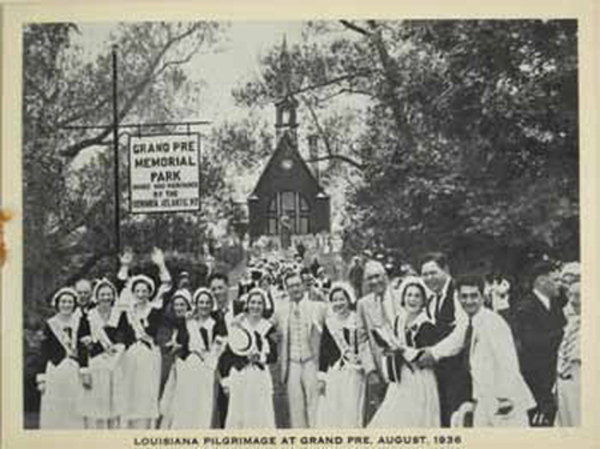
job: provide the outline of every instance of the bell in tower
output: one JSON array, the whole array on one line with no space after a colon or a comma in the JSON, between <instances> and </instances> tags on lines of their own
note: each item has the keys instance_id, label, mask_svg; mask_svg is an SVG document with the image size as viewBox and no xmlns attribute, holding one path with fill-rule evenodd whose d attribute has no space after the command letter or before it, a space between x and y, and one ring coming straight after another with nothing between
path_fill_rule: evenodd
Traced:
<instances>
[{"instance_id":1,"label":"bell in tower","mask_svg":"<svg viewBox=\"0 0 600 449\"><path fill-rule=\"evenodd\" d=\"M290 56L287 50L287 45L285 36L284 35L281 51L277 84L277 97L275 105L276 109L276 139L278 143L286 132L297 148L297 114L298 102L293 96L291 87L292 73L292 68Z\"/></svg>"}]
</instances>

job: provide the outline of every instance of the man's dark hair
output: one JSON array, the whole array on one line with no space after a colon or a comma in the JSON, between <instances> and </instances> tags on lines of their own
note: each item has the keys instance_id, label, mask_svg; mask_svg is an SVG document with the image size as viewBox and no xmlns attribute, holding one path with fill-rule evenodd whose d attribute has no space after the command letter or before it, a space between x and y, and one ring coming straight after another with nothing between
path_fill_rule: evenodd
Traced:
<instances>
[{"instance_id":1,"label":"man's dark hair","mask_svg":"<svg viewBox=\"0 0 600 449\"><path fill-rule=\"evenodd\" d=\"M449 266L448 259L445 253L439 252L430 252L423 255L420 260L420 267L429 262L434 262L441 268L446 271L449 271Z\"/></svg>"},{"instance_id":2,"label":"man's dark hair","mask_svg":"<svg viewBox=\"0 0 600 449\"><path fill-rule=\"evenodd\" d=\"M306 274L311 275L312 277L312 273L310 269L311 268L306 267L303 267L300 271L300 275L302 276Z\"/></svg>"},{"instance_id":3,"label":"man's dark hair","mask_svg":"<svg viewBox=\"0 0 600 449\"><path fill-rule=\"evenodd\" d=\"M538 277L546 275L556 270L556 267L552 262L543 260L535 263L529 271L529 278L530 284L533 288L533 286Z\"/></svg>"},{"instance_id":4,"label":"man's dark hair","mask_svg":"<svg viewBox=\"0 0 600 449\"><path fill-rule=\"evenodd\" d=\"M484 279L481 276L473 274L467 274L461 276L457 279L455 284L456 286L456 291L460 292L460 289L464 286L477 287L481 294L484 295L485 287Z\"/></svg>"},{"instance_id":5,"label":"man's dark hair","mask_svg":"<svg viewBox=\"0 0 600 449\"><path fill-rule=\"evenodd\" d=\"M227 285L229 284L229 280L227 275L223 273L219 272L215 272L209 277L208 281L208 285L211 285L214 280L221 280Z\"/></svg>"}]
</instances>

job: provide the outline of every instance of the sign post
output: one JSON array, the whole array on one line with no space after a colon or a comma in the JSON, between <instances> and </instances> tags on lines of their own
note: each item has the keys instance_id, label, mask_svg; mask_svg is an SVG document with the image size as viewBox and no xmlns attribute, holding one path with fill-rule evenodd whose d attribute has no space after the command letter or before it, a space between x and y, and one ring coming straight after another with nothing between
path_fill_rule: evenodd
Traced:
<instances>
[{"instance_id":1,"label":"sign post","mask_svg":"<svg viewBox=\"0 0 600 449\"><path fill-rule=\"evenodd\" d=\"M129 140L130 203L130 210L132 214L137 214L177 212L192 212L200 210L200 137L198 133L180 134L131 136Z\"/></svg>"},{"instance_id":2,"label":"sign post","mask_svg":"<svg viewBox=\"0 0 600 449\"><path fill-rule=\"evenodd\" d=\"M118 79L117 64L117 48L115 44L112 49L113 88L113 131L114 169L114 192L115 208L114 212L115 228L115 241L117 260L120 256L121 249L120 240L120 194L121 196L119 178L119 143L118 139L119 133L118 100L117 83Z\"/></svg>"}]
</instances>

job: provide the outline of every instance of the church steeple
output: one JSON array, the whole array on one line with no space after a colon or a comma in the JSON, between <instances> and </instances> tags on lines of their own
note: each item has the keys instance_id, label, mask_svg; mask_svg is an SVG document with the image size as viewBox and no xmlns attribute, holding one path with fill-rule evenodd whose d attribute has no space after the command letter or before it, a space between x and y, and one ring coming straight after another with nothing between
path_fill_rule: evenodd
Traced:
<instances>
[{"instance_id":1,"label":"church steeple","mask_svg":"<svg viewBox=\"0 0 600 449\"><path fill-rule=\"evenodd\" d=\"M284 34L277 77L277 97L275 101L276 111L276 138L278 143L285 133L287 133L297 148L297 134L296 130L298 126L297 119L297 113L298 101L293 97L292 82L292 68L291 59L287 49L287 44L286 37Z\"/></svg>"}]
</instances>

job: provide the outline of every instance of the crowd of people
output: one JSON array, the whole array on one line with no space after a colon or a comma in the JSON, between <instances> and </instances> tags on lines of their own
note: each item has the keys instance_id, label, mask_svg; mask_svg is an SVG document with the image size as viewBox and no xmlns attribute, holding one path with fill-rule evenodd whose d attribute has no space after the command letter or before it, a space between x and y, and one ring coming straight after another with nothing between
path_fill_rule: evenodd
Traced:
<instances>
[{"instance_id":1,"label":"crowd of people","mask_svg":"<svg viewBox=\"0 0 600 449\"><path fill-rule=\"evenodd\" d=\"M159 273L134 273L135 257L130 250L121 255L119 272L94 281L83 279L56 292L51 302L57 313L46 321L37 386L41 393L40 428L164 428L168 429L247 428L343 428L579 426L580 420L580 266L576 261L558 266L541 260L527 273L530 289L526 297L509 299L511 287L506 279L485 280L472 274L453 278L447 258L439 252L425 255L415 270L407 264L395 278L383 260L354 258L347 272L348 282L328 279L326 268L299 255L290 259L266 258L251 261L237 286L230 285L227 273L211 272L206 285L192 286L187 272L181 272L174 281L161 250L154 249L151 258Z\"/></svg>"}]
</instances>

